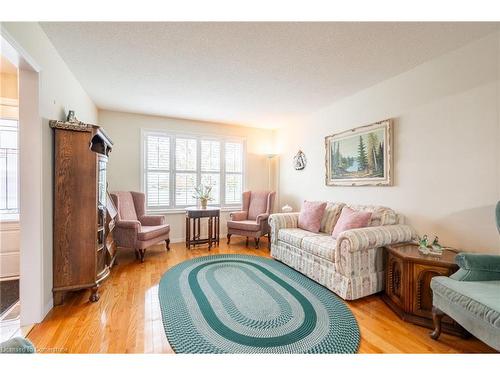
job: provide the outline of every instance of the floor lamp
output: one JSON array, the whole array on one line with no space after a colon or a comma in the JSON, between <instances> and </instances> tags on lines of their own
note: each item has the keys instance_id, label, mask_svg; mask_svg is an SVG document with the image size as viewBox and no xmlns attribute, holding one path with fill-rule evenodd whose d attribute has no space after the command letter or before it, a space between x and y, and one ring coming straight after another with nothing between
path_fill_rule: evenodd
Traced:
<instances>
[{"instance_id":1,"label":"floor lamp","mask_svg":"<svg viewBox=\"0 0 500 375\"><path fill-rule=\"evenodd\" d=\"M278 155L276 154L267 154L266 156L268 160L267 159L268 173L268 190L271 191L271 167L272 159L276 157Z\"/></svg>"}]
</instances>

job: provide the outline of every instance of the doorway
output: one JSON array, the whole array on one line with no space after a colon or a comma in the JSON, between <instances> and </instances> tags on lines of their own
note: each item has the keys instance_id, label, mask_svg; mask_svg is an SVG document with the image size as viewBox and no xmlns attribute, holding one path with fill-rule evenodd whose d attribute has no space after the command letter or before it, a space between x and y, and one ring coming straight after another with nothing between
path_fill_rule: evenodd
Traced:
<instances>
[{"instance_id":1,"label":"doorway","mask_svg":"<svg viewBox=\"0 0 500 375\"><path fill-rule=\"evenodd\" d=\"M0 50L2 71L6 70L15 77L1 77L1 84L0 143L0 255L0 280L11 282L5 284L1 299L8 305L3 315L4 325L0 324L1 341L7 336L25 336L34 323L40 322L50 307L43 303L43 288L42 245L43 241L42 230L42 149L41 122L39 104L39 69L34 61L0 24Z\"/></svg>"},{"instance_id":2,"label":"doorway","mask_svg":"<svg viewBox=\"0 0 500 375\"><path fill-rule=\"evenodd\" d=\"M20 331L20 253L19 198L19 115L18 68L0 52L0 341L5 341Z\"/></svg>"}]
</instances>

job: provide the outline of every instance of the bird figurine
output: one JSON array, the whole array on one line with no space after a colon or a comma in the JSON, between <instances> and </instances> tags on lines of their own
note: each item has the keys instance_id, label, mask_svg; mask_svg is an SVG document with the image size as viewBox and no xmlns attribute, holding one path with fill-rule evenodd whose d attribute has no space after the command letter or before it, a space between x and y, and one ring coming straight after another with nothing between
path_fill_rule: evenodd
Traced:
<instances>
[{"instance_id":1,"label":"bird figurine","mask_svg":"<svg viewBox=\"0 0 500 375\"><path fill-rule=\"evenodd\" d=\"M419 247L423 248L427 248L428 246L428 237L426 233L422 238L419 239Z\"/></svg>"},{"instance_id":2,"label":"bird figurine","mask_svg":"<svg viewBox=\"0 0 500 375\"><path fill-rule=\"evenodd\" d=\"M431 245L432 248L435 253L442 253L443 249L442 245L439 242L439 240L437 236L436 235Z\"/></svg>"}]
</instances>

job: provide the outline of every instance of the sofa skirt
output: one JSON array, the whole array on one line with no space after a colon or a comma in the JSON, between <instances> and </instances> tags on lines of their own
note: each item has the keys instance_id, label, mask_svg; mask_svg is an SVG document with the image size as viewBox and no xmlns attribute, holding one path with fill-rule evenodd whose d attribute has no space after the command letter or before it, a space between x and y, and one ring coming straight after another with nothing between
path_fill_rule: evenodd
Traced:
<instances>
[{"instance_id":1,"label":"sofa skirt","mask_svg":"<svg viewBox=\"0 0 500 375\"><path fill-rule=\"evenodd\" d=\"M279 240L271 243L271 256L324 286L346 300L355 300L384 290L384 270L368 273L353 277L348 277L337 272L335 263L302 250L285 242Z\"/></svg>"}]
</instances>

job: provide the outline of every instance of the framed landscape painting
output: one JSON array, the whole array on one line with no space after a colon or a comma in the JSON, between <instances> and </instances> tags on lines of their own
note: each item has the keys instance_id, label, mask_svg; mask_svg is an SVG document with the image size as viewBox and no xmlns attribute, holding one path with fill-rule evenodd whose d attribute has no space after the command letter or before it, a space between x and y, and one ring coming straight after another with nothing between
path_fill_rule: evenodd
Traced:
<instances>
[{"instance_id":1,"label":"framed landscape painting","mask_svg":"<svg viewBox=\"0 0 500 375\"><path fill-rule=\"evenodd\" d=\"M326 155L326 184L332 186L392 186L392 120L388 119L374 124L356 128L340 133L325 137Z\"/></svg>"}]
</instances>

